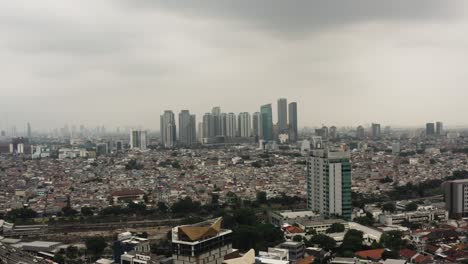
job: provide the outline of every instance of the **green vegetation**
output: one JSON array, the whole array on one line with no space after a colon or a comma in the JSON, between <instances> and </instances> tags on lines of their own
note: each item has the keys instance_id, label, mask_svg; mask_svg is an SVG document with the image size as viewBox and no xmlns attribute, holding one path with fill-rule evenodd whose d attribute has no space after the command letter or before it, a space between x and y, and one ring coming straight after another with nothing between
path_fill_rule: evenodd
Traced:
<instances>
[{"instance_id":1,"label":"green vegetation","mask_svg":"<svg viewBox=\"0 0 468 264\"><path fill-rule=\"evenodd\" d=\"M8 221L14 222L21 221L26 221L33 218L37 217L38 213L33 210L29 208L22 208L18 209L14 209L10 211L5 215L5 219Z\"/></svg>"},{"instance_id":2,"label":"green vegetation","mask_svg":"<svg viewBox=\"0 0 468 264\"><path fill-rule=\"evenodd\" d=\"M343 224L337 223L333 223L326 231L326 233L340 233L345 231L345 226Z\"/></svg>"},{"instance_id":3,"label":"green vegetation","mask_svg":"<svg viewBox=\"0 0 468 264\"><path fill-rule=\"evenodd\" d=\"M384 212L388 212L393 213L396 211L396 207L394 203L386 203L382 205L382 209Z\"/></svg>"},{"instance_id":4,"label":"green vegetation","mask_svg":"<svg viewBox=\"0 0 468 264\"><path fill-rule=\"evenodd\" d=\"M418 204L414 203L416 202L410 202L412 203L408 203L405 207L405 211L416 211L418 208Z\"/></svg>"},{"instance_id":5,"label":"green vegetation","mask_svg":"<svg viewBox=\"0 0 468 264\"><path fill-rule=\"evenodd\" d=\"M143 164L137 162L137 161L133 159L131 160L125 165L125 169L128 170L140 170L144 168Z\"/></svg>"},{"instance_id":6,"label":"green vegetation","mask_svg":"<svg viewBox=\"0 0 468 264\"><path fill-rule=\"evenodd\" d=\"M86 239L85 242L86 247L88 252L93 255L94 259L98 259L102 254L107 246L107 242L106 241L103 237L99 236L94 236L96 237L91 237Z\"/></svg>"},{"instance_id":7,"label":"green vegetation","mask_svg":"<svg viewBox=\"0 0 468 264\"><path fill-rule=\"evenodd\" d=\"M319 234L312 236L310 240L306 241L306 246L308 246L308 247L316 245L325 250L331 250L335 248L336 246L336 241L332 238L326 235L322 234Z\"/></svg>"}]
</instances>

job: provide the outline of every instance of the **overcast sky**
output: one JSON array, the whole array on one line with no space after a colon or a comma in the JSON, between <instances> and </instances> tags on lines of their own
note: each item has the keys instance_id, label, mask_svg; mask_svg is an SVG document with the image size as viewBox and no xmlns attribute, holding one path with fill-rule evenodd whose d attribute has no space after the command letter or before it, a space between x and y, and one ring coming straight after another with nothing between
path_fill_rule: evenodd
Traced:
<instances>
[{"instance_id":1,"label":"overcast sky","mask_svg":"<svg viewBox=\"0 0 468 264\"><path fill-rule=\"evenodd\" d=\"M323 0L319 1L243 0L182 1L178 0L68 0L5 0L0 2L0 128L6 126L6 119L21 130L29 120L36 129L75 124L115 126L138 125L158 130L160 113L168 108L177 113L182 109L190 109L200 119L202 114L218 104L225 112L258 111L261 104L272 103L276 112L276 98L283 97L298 102L300 126L369 124L375 122L397 126L422 126L427 121L442 120L447 126L468 125L468 12L468 5L462 0Z\"/></svg>"}]
</instances>

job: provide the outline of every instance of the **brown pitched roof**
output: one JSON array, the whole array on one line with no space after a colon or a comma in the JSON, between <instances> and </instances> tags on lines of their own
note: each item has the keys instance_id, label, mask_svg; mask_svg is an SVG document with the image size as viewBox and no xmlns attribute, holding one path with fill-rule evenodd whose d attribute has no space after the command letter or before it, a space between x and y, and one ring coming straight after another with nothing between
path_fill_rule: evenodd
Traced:
<instances>
[{"instance_id":1,"label":"brown pitched roof","mask_svg":"<svg viewBox=\"0 0 468 264\"><path fill-rule=\"evenodd\" d=\"M360 251L356 252L355 255L363 259L380 260L382 257L382 255L385 251L385 249L372 249L374 250L370 250Z\"/></svg>"},{"instance_id":2,"label":"brown pitched roof","mask_svg":"<svg viewBox=\"0 0 468 264\"><path fill-rule=\"evenodd\" d=\"M400 255L401 256L409 260L417 254L417 252L413 250L407 249L403 249L399 251Z\"/></svg>"},{"instance_id":3,"label":"brown pitched roof","mask_svg":"<svg viewBox=\"0 0 468 264\"><path fill-rule=\"evenodd\" d=\"M144 195L144 192L142 190L136 189L120 189L122 190L117 190L112 192L111 195L114 196L131 196Z\"/></svg>"},{"instance_id":4,"label":"brown pitched roof","mask_svg":"<svg viewBox=\"0 0 468 264\"><path fill-rule=\"evenodd\" d=\"M214 236L218 234L220 232L221 228L222 218L218 218L213 221L208 221L193 225L182 226L178 227L179 235L185 235L191 241L195 241L208 237Z\"/></svg>"}]
</instances>

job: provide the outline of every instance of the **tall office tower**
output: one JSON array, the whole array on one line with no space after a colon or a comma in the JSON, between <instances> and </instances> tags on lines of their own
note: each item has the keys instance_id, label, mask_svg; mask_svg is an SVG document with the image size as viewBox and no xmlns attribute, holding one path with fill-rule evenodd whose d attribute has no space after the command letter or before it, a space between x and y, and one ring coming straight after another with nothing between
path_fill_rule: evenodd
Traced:
<instances>
[{"instance_id":1,"label":"tall office tower","mask_svg":"<svg viewBox=\"0 0 468 264\"><path fill-rule=\"evenodd\" d=\"M96 146L96 155L98 155L99 156L108 154L109 149L108 148L108 144L106 143L98 143Z\"/></svg>"},{"instance_id":2,"label":"tall office tower","mask_svg":"<svg viewBox=\"0 0 468 264\"><path fill-rule=\"evenodd\" d=\"M189 111L190 110L182 110L179 114L179 144L183 146L190 146L196 143L196 120L195 115L191 115Z\"/></svg>"},{"instance_id":3,"label":"tall office tower","mask_svg":"<svg viewBox=\"0 0 468 264\"><path fill-rule=\"evenodd\" d=\"M6 135L6 134L5 130L3 130L0 132L0 136L5 137Z\"/></svg>"},{"instance_id":4,"label":"tall office tower","mask_svg":"<svg viewBox=\"0 0 468 264\"><path fill-rule=\"evenodd\" d=\"M213 138L216 136L215 133L215 124L214 115L211 113L205 113L203 117L203 138Z\"/></svg>"},{"instance_id":5,"label":"tall office tower","mask_svg":"<svg viewBox=\"0 0 468 264\"><path fill-rule=\"evenodd\" d=\"M364 127L360 125L360 126L357 127L356 132L356 138L360 139L364 139L365 137L365 131Z\"/></svg>"},{"instance_id":6,"label":"tall office tower","mask_svg":"<svg viewBox=\"0 0 468 264\"><path fill-rule=\"evenodd\" d=\"M31 126L29 122L27 124L27 137L30 139L32 135Z\"/></svg>"},{"instance_id":7,"label":"tall office tower","mask_svg":"<svg viewBox=\"0 0 468 264\"><path fill-rule=\"evenodd\" d=\"M434 136L435 134L435 124L433 123L426 123L426 136Z\"/></svg>"},{"instance_id":8,"label":"tall office tower","mask_svg":"<svg viewBox=\"0 0 468 264\"><path fill-rule=\"evenodd\" d=\"M329 137L332 141L333 140L337 139L337 128L336 126L332 126L331 128L330 126L329 133Z\"/></svg>"},{"instance_id":9,"label":"tall office tower","mask_svg":"<svg viewBox=\"0 0 468 264\"><path fill-rule=\"evenodd\" d=\"M214 136L224 136L222 135L221 120L221 108L218 106L212 108L212 112L214 125Z\"/></svg>"},{"instance_id":10,"label":"tall office tower","mask_svg":"<svg viewBox=\"0 0 468 264\"><path fill-rule=\"evenodd\" d=\"M226 136L227 134L227 113L221 113L220 119L221 125L220 124L221 128L221 134L222 136Z\"/></svg>"},{"instance_id":11,"label":"tall office tower","mask_svg":"<svg viewBox=\"0 0 468 264\"><path fill-rule=\"evenodd\" d=\"M228 113L226 119L226 136L230 138L236 137L237 135L237 127L236 116L235 114L231 112L232 113Z\"/></svg>"},{"instance_id":12,"label":"tall office tower","mask_svg":"<svg viewBox=\"0 0 468 264\"><path fill-rule=\"evenodd\" d=\"M169 148L174 147L176 142L176 130L175 117L174 113L170 110L166 110L160 117L161 142L164 146L164 147Z\"/></svg>"},{"instance_id":13,"label":"tall office tower","mask_svg":"<svg viewBox=\"0 0 468 264\"><path fill-rule=\"evenodd\" d=\"M273 136L273 129L272 112L272 108L271 104L267 104L262 106L261 107L260 112L261 114L263 139L268 141L272 141L274 139Z\"/></svg>"},{"instance_id":14,"label":"tall office tower","mask_svg":"<svg viewBox=\"0 0 468 264\"><path fill-rule=\"evenodd\" d=\"M315 149L311 149L311 156L308 162L307 175L307 205L309 209L317 212L325 216L341 216L347 220L351 220L352 209L351 192L351 171L350 156L349 152L340 150L338 151L333 151L322 145L314 143Z\"/></svg>"},{"instance_id":15,"label":"tall office tower","mask_svg":"<svg viewBox=\"0 0 468 264\"><path fill-rule=\"evenodd\" d=\"M372 137L375 139L379 139L381 136L381 128L380 124L378 124L372 123Z\"/></svg>"},{"instance_id":16,"label":"tall office tower","mask_svg":"<svg viewBox=\"0 0 468 264\"><path fill-rule=\"evenodd\" d=\"M204 132L203 129L203 122L199 122L198 124L198 128L197 139L199 143L203 143Z\"/></svg>"},{"instance_id":17,"label":"tall office tower","mask_svg":"<svg viewBox=\"0 0 468 264\"><path fill-rule=\"evenodd\" d=\"M254 137L260 138L261 136L261 115L259 112L255 112L252 116L252 133Z\"/></svg>"},{"instance_id":18,"label":"tall office tower","mask_svg":"<svg viewBox=\"0 0 468 264\"><path fill-rule=\"evenodd\" d=\"M172 240L173 258L174 264L197 264L201 263L212 264L220 264L224 262L224 257L228 254L232 252L232 231L221 227L222 217L191 225L178 226L172 229Z\"/></svg>"},{"instance_id":19,"label":"tall office tower","mask_svg":"<svg viewBox=\"0 0 468 264\"><path fill-rule=\"evenodd\" d=\"M327 126L321 126L323 127L318 130L316 130L316 136L320 136L323 140L328 140L329 136L329 130Z\"/></svg>"},{"instance_id":20,"label":"tall office tower","mask_svg":"<svg viewBox=\"0 0 468 264\"><path fill-rule=\"evenodd\" d=\"M277 101L278 121L277 123L278 127L278 133L280 134L284 133L288 131L288 122L287 117L288 119L287 107L288 107L286 98L281 98Z\"/></svg>"},{"instance_id":21,"label":"tall office tower","mask_svg":"<svg viewBox=\"0 0 468 264\"><path fill-rule=\"evenodd\" d=\"M440 122L436 122L436 135L441 136L442 136L444 132L443 129L443 123L439 121Z\"/></svg>"},{"instance_id":22,"label":"tall office tower","mask_svg":"<svg viewBox=\"0 0 468 264\"><path fill-rule=\"evenodd\" d=\"M449 213L449 217L453 219L459 219L463 217L468 217L468 179L464 179L460 180L457 180L445 182L443 186L445 193L445 197L446 209Z\"/></svg>"},{"instance_id":23,"label":"tall office tower","mask_svg":"<svg viewBox=\"0 0 468 264\"><path fill-rule=\"evenodd\" d=\"M298 122L297 107L297 103L295 102L291 102L288 107L289 117L289 141L292 142L296 142L298 139Z\"/></svg>"},{"instance_id":24,"label":"tall office tower","mask_svg":"<svg viewBox=\"0 0 468 264\"><path fill-rule=\"evenodd\" d=\"M131 149L135 149L146 150L147 146L147 133L146 131L138 130L131 130L130 135L130 147Z\"/></svg>"},{"instance_id":25,"label":"tall office tower","mask_svg":"<svg viewBox=\"0 0 468 264\"><path fill-rule=\"evenodd\" d=\"M251 118L250 113L246 112L243 112L239 114L239 119L238 117L239 123L239 136L242 137L250 137L251 135Z\"/></svg>"}]
</instances>

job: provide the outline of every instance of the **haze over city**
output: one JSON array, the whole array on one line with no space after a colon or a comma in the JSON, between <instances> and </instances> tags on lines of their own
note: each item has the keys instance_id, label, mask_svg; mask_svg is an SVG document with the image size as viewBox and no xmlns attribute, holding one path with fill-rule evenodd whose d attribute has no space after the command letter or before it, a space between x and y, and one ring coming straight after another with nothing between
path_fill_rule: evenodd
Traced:
<instances>
[{"instance_id":1,"label":"haze over city","mask_svg":"<svg viewBox=\"0 0 468 264\"><path fill-rule=\"evenodd\" d=\"M262 104L277 102L277 98L286 97L291 101L297 101L300 126L318 126L322 124L344 126L366 125L375 122L396 126L423 127L427 121L443 120L449 127L468 125L463 113L468 111L467 69L464 62L468 59L468 19L466 1L403 0L389 1L358 0L354 1L200 1L187 3L183 1L79 1L67 2L55 0L35 1L3 1L0 5L0 48L2 79L0 102L0 126L15 125L20 128L30 121L35 129L60 127L67 123L112 126L139 125L151 129L159 129L159 115L168 108L176 112L186 108L199 117L214 106L220 106L224 112L256 112Z\"/></svg>"}]
</instances>

